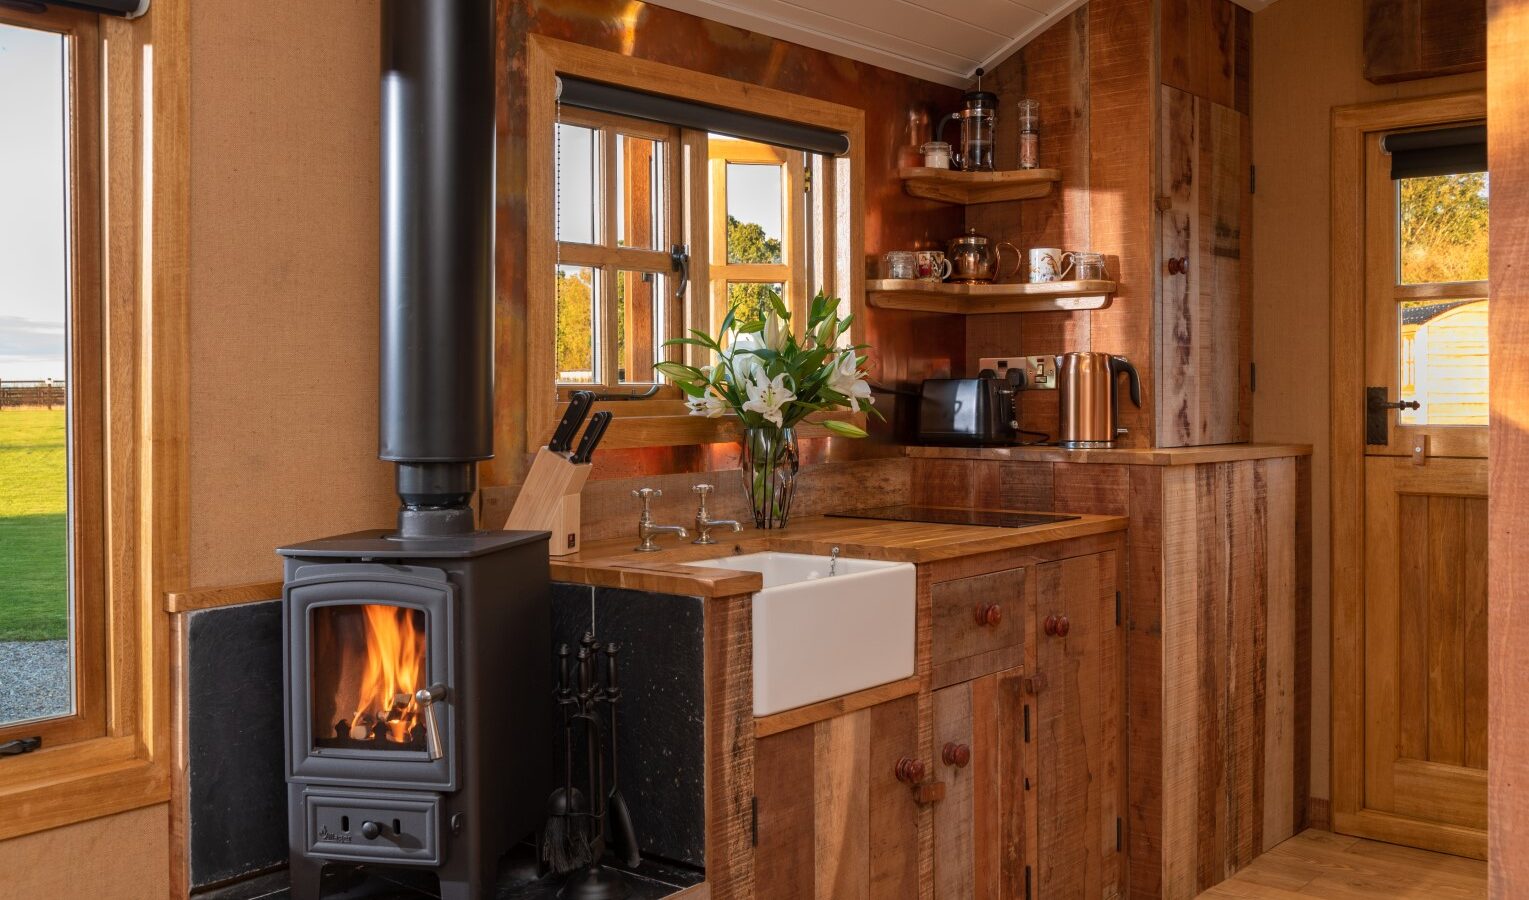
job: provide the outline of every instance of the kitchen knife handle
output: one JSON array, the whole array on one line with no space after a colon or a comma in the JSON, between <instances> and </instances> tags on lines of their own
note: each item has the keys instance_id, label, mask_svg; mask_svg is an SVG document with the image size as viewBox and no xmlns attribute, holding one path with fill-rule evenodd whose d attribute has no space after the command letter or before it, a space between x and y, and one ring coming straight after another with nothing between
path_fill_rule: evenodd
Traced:
<instances>
[{"instance_id":1,"label":"kitchen knife handle","mask_svg":"<svg viewBox=\"0 0 1529 900\"><path fill-rule=\"evenodd\" d=\"M568 452L571 448L573 440L595 400L594 392L584 390L580 390L573 393L568 407L554 433L548 448L554 452Z\"/></svg>"},{"instance_id":2,"label":"kitchen knife handle","mask_svg":"<svg viewBox=\"0 0 1529 900\"><path fill-rule=\"evenodd\" d=\"M602 411L595 414L586 430L577 450L571 458L571 462L575 464L584 464L589 463L593 454L613 416L611 411Z\"/></svg>"}]
</instances>

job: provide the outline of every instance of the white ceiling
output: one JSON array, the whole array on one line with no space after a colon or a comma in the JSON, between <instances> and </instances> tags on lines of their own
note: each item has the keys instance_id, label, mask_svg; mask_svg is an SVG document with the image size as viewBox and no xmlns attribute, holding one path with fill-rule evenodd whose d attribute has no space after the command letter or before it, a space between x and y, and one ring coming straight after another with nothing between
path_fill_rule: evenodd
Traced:
<instances>
[{"instance_id":1,"label":"white ceiling","mask_svg":"<svg viewBox=\"0 0 1529 900\"><path fill-rule=\"evenodd\" d=\"M1043 31L1082 5L1087 0L647 0L652 3L943 84L966 87L976 67L992 68ZM1275 0L1233 0L1256 12Z\"/></svg>"}]
</instances>

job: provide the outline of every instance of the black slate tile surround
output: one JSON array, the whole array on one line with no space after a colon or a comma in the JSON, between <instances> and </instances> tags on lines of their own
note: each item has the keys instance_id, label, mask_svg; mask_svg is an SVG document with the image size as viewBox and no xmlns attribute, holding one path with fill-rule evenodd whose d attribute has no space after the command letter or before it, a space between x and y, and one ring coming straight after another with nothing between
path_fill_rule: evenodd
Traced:
<instances>
[{"instance_id":1,"label":"black slate tile surround","mask_svg":"<svg viewBox=\"0 0 1529 900\"><path fill-rule=\"evenodd\" d=\"M643 854L699 868L704 867L704 688L703 599L561 583L552 584L554 647L563 642L575 646L584 633L592 628L598 640L622 645L618 660L623 697L618 710L618 782L630 808ZM583 785L582 743L576 751L576 786ZM561 721L556 726L561 741Z\"/></svg>"},{"instance_id":2,"label":"black slate tile surround","mask_svg":"<svg viewBox=\"0 0 1529 900\"><path fill-rule=\"evenodd\" d=\"M190 872L192 886L214 884L286 864L288 857L284 740L280 600L192 612L189 616L187 639L187 706Z\"/></svg>"},{"instance_id":3,"label":"black slate tile surround","mask_svg":"<svg viewBox=\"0 0 1529 900\"><path fill-rule=\"evenodd\" d=\"M191 877L195 896L217 900L273 900L287 896L286 788L284 778L280 600L188 613L187 652ZM592 627L600 640L621 642L620 784L630 807L646 859L633 877L633 900L665 897L701 880L704 863L704 724L702 599L556 583L552 585L554 642L575 642ZM434 876L413 877L405 870L379 870L363 876L339 865L326 869L326 900L417 900L435 895ZM536 900L554 897L561 880L536 878L529 848L523 848L525 858L507 860L498 886L498 900ZM553 725L548 738L561 741L561 726Z\"/></svg>"}]
</instances>

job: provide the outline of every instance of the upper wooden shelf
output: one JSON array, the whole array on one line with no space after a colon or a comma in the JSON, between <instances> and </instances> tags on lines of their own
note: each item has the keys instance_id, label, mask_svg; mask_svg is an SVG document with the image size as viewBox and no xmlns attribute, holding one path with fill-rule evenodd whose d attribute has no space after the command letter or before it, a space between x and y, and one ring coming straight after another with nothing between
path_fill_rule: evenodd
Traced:
<instances>
[{"instance_id":1,"label":"upper wooden shelf","mask_svg":"<svg viewBox=\"0 0 1529 900\"><path fill-rule=\"evenodd\" d=\"M957 204L975 204L1038 198L1050 194L1054 184L1060 180L1060 172L1056 169L1037 169L982 172L967 172L954 170L922 167L904 167L899 170L906 192L912 196Z\"/></svg>"},{"instance_id":2,"label":"upper wooden shelf","mask_svg":"<svg viewBox=\"0 0 1529 900\"><path fill-rule=\"evenodd\" d=\"M1106 280L1067 281L1036 284L1027 283L979 284L944 283L919 280L884 279L867 281L867 303L874 307L917 311L966 314L1092 310L1110 306L1117 282Z\"/></svg>"}]
</instances>

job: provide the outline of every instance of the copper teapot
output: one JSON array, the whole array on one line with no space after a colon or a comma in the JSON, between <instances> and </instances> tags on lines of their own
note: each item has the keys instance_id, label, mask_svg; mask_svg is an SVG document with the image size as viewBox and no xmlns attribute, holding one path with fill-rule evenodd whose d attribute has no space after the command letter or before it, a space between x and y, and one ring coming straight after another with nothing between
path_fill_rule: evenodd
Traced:
<instances>
[{"instance_id":1,"label":"copper teapot","mask_svg":"<svg viewBox=\"0 0 1529 900\"><path fill-rule=\"evenodd\" d=\"M975 228L969 228L965 234L948 242L946 257L951 265L951 281L959 283L976 284L992 283L998 276L1002 251L1006 248L1014 254L1014 268L1004 277L1009 278L1017 276L1022 265L1022 255L1016 246L1008 242L992 243L988 237L977 232Z\"/></svg>"}]
</instances>

